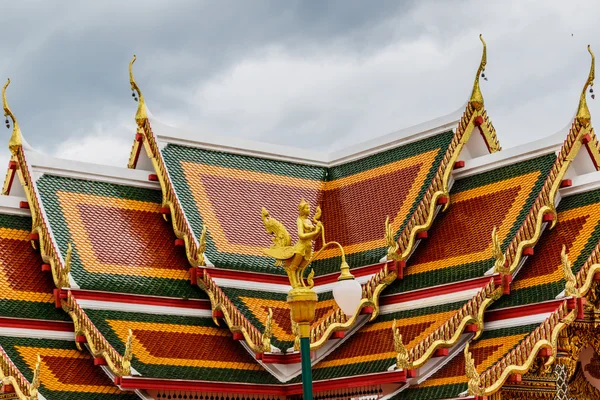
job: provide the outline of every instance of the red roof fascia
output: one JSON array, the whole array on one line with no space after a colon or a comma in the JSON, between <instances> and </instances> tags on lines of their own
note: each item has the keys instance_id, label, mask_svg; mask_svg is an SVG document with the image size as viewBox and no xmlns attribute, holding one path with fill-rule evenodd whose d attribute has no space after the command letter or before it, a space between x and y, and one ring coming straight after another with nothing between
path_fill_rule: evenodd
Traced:
<instances>
[{"instance_id":1,"label":"red roof fascia","mask_svg":"<svg viewBox=\"0 0 600 400\"><path fill-rule=\"evenodd\" d=\"M26 319L14 318L0 317L0 327L9 328L29 329L53 331L72 332L74 331L74 326L72 322Z\"/></svg>"},{"instance_id":2,"label":"red roof fascia","mask_svg":"<svg viewBox=\"0 0 600 400\"><path fill-rule=\"evenodd\" d=\"M380 305L385 305L394 304L442 295L459 292L472 289L482 288L490 282L490 278L494 277L495 282L500 275L496 274L495 275L482 277L448 284L440 285L412 291L388 295L380 297Z\"/></svg>"},{"instance_id":3,"label":"red roof fascia","mask_svg":"<svg viewBox=\"0 0 600 400\"><path fill-rule=\"evenodd\" d=\"M125 389L166 390L195 391L230 393L265 394L268 395L293 395L302 393L302 383L282 385L271 385L194 381L159 379L126 376L121 378L120 388ZM392 383L406 383L406 375L405 371L394 371L389 372L313 382L313 390L316 392L372 385Z\"/></svg>"},{"instance_id":4,"label":"red roof fascia","mask_svg":"<svg viewBox=\"0 0 600 400\"><path fill-rule=\"evenodd\" d=\"M92 300L110 302L115 302L133 304L140 304L158 306L210 310L211 308L210 301L201 299L185 299L165 297L127 294L96 291L78 290L80 289L70 290L66 290L62 289L60 294L60 298L67 299L67 291L71 291L73 296L78 300Z\"/></svg>"},{"instance_id":5,"label":"red roof fascia","mask_svg":"<svg viewBox=\"0 0 600 400\"><path fill-rule=\"evenodd\" d=\"M236 270L225 269L209 267L210 268L198 267L196 275L202 279L205 269L209 272L212 278L216 278L256 282L273 284L290 285L287 276ZM387 262L382 262L361 267L355 268L351 270L352 274L356 277L371 275L379 272ZM316 277L314 277L315 286L336 282L339 276L338 272ZM393 261L389 261L388 264L393 263Z\"/></svg>"},{"instance_id":6,"label":"red roof fascia","mask_svg":"<svg viewBox=\"0 0 600 400\"><path fill-rule=\"evenodd\" d=\"M527 316L545 313L550 313L556 311L565 300L564 297L560 299L552 300L543 302L506 308L503 309L491 310L486 311L484 318L484 322L488 322Z\"/></svg>"}]
</instances>

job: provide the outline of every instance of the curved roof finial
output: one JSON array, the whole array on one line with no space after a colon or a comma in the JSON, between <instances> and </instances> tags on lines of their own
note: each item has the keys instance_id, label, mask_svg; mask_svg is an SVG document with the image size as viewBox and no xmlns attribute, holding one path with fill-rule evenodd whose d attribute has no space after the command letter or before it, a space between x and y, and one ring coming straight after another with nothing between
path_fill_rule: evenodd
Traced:
<instances>
[{"instance_id":1,"label":"curved roof finial","mask_svg":"<svg viewBox=\"0 0 600 400\"><path fill-rule=\"evenodd\" d=\"M3 107L4 111L4 116L7 117L7 128L8 126L8 119L9 115L13 124L13 129L11 137L9 141L9 148L14 155L22 145L21 132L17 121L14 115L10 109L6 97L6 90L10 83L10 78L8 78L6 83L3 87L2 94Z\"/></svg>"},{"instance_id":2,"label":"curved roof finial","mask_svg":"<svg viewBox=\"0 0 600 400\"><path fill-rule=\"evenodd\" d=\"M133 55L133 57L129 64L129 72L131 89L136 92L139 99L138 107L135 118L140 127L144 122L148 118L147 115L144 98L134 78L132 68L133 64L136 60L136 55ZM134 97L135 99L135 92Z\"/></svg>"},{"instance_id":3,"label":"curved roof finial","mask_svg":"<svg viewBox=\"0 0 600 400\"><path fill-rule=\"evenodd\" d=\"M580 100L577 113L576 119L582 126L587 127L591 121L591 117L589 109L587 105L586 94L588 87L593 86L593 82L595 77L595 58L594 54L591 49L590 45L588 45L587 48L591 56L591 65L589 74L580 96Z\"/></svg>"},{"instance_id":4,"label":"curved roof finial","mask_svg":"<svg viewBox=\"0 0 600 400\"><path fill-rule=\"evenodd\" d=\"M479 37L483 45L483 51L481 60L476 76L473 87L472 93L469 102L476 110L480 110L483 108L484 102L482 94L479 85L480 77L485 69L487 62L487 56L486 43L483 38L481 33Z\"/></svg>"}]
</instances>

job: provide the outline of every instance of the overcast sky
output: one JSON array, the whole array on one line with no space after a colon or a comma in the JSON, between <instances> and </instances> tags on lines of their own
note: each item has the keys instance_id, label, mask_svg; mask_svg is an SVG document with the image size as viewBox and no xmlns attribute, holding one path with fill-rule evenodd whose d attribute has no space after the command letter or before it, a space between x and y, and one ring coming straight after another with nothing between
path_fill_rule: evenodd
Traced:
<instances>
[{"instance_id":1,"label":"overcast sky","mask_svg":"<svg viewBox=\"0 0 600 400\"><path fill-rule=\"evenodd\" d=\"M191 126L199 132L312 148L338 148L453 112L467 101L481 54L480 32L488 42L487 82L481 82L486 106L504 148L552 134L571 122L590 64L587 43L600 55L600 1L408 1L210 1L73 1L2 1L0 28L0 77L13 79L8 91L8 100L30 145L51 155L125 166L135 131L134 117L136 108L128 84L128 63L134 53L139 57L133 70L152 114L172 125ZM588 101L593 117L600 119L600 98ZM0 162L7 160L6 145L1 145ZM9 131L5 129L4 142L8 141Z\"/></svg>"}]
</instances>

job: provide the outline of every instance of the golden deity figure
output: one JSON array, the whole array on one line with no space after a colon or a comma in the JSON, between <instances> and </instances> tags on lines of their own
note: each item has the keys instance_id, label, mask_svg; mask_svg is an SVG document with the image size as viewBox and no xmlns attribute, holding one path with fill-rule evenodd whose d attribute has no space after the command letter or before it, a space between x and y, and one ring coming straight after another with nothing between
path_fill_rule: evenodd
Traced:
<instances>
[{"instance_id":1,"label":"golden deity figure","mask_svg":"<svg viewBox=\"0 0 600 400\"><path fill-rule=\"evenodd\" d=\"M275 265L284 267L289 277L292 288L304 287L306 286L302 278L306 268L313 258L313 241L323 233L323 226L320 220L321 214L321 210L318 206L312 221L309 219L310 211L310 206L303 198L298 207L299 215L296 221L298 240L294 245L291 245L291 238L287 230L283 224L272 217L266 209L262 208L261 216L267 233L274 235L272 239L273 243L270 248L264 249L264 253L269 256L276 259ZM309 277L309 287L312 287L312 277Z\"/></svg>"}]
</instances>

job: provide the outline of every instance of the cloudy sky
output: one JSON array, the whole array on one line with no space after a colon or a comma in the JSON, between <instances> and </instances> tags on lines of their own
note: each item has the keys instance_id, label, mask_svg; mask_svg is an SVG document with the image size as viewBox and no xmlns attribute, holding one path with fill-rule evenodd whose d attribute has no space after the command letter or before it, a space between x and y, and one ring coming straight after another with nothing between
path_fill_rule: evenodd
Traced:
<instances>
[{"instance_id":1,"label":"cloudy sky","mask_svg":"<svg viewBox=\"0 0 600 400\"><path fill-rule=\"evenodd\" d=\"M34 148L57 156L125 166L133 136L136 105L129 90L127 65L134 52L138 57L134 71L151 113L169 124L192 127L199 132L312 148L338 148L444 115L461 107L468 98L481 54L480 32L488 43L488 81L481 84L487 107L504 148L555 133L571 122L590 64L587 43L600 55L600 1L580 1L436 1L240 1L145 0L80 2L70 1L3 1L0 26L0 77L13 79L8 92L9 103L20 123L23 134ZM589 102L592 116L600 120L600 98ZM7 152L2 146L0 162L7 160ZM9 133L6 129L2 140L8 141Z\"/></svg>"}]
</instances>

